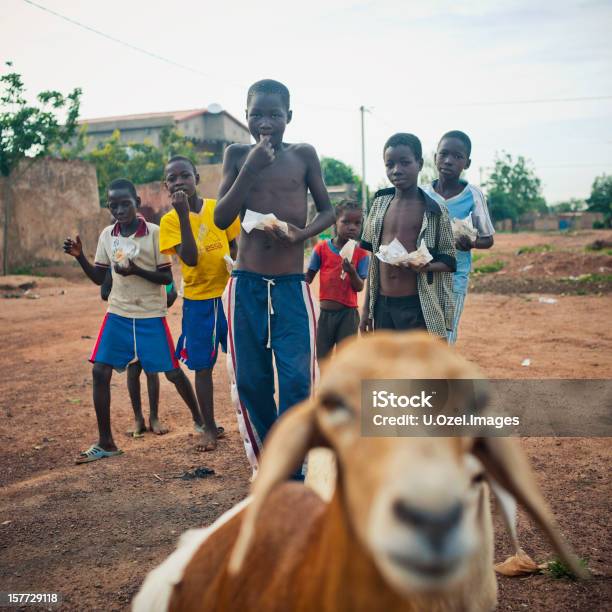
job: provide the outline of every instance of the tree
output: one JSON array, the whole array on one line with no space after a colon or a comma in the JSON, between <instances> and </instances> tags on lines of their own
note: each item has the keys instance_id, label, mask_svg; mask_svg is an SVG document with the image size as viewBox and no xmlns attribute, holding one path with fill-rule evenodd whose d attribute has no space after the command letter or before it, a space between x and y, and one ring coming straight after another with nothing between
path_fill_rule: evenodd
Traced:
<instances>
[{"instance_id":1,"label":"tree","mask_svg":"<svg viewBox=\"0 0 612 612\"><path fill-rule=\"evenodd\" d=\"M515 162L509 153L504 153L496 156L495 167L486 184L488 195L489 207L493 220L511 219L513 231L521 215L530 212L547 212L547 207L541 192L541 181L535 174L530 162L520 155Z\"/></svg>"},{"instance_id":2,"label":"tree","mask_svg":"<svg viewBox=\"0 0 612 612\"><path fill-rule=\"evenodd\" d=\"M332 186L346 184L351 184L358 185L361 181L350 166L339 160L328 157L321 157L321 166L324 180L327 186Z\"/></svg>"},{"instance_id":3,"label":"tree","mask_svg":"<svg viewBox=\"0 0 612 612\"><path fill-rule=\"evenodd\" d=\"M424 185L431 184L437 177L437 171L434 160L434 153L432 152L429 154L424 156L424 161L423 168L419 175L419 184Z\"/></svg>"},{"instance_id":4,"label":"tree","mask_svg":"<svg viewBox=\"0 0 612 612\"><path fill-rule=\"evenodd\" d=\"M29 105L25 97L25 88L21 75L16 72L10 71L0 77L0 175L4 176L4 232L3 273L8 274L8 230L12 205L12 194L10 177L14 177L22 161L27 158L31 159L47 155L53 147L69 141L75 133L79 112L81 91L78 87L66 96L57 91L43 91L36 96L38 105ZM66 114L65 121L61 124L59 116L62 112ZM6 67L12 68L12 62L6 62Z\"/></svg>"},{"instance_id":5,"label":"tree","mask_svg":"<svg viewBox=\"0 0 612 612\"><path fill-rule=\"evenodd\" d=\"M356 175L352 167L337 159L328 157L321 157L321 165L324 181L327 186L333 186L337 185L350 184L356 186L356 198L361 202L361 188L362 182L360 177Z\"/></svg>"},{"instance_id":6,"label":"tree","mask_svg":"<svg viewBox=\"0 0 612 612\"><path fill-rule=\"evenodd\" d=\"M96 168L100 201L102 206L106 205L107 189L110 182L117 178L126 178L136 184L140 184L162 180L164 175L164 167L166 160L175 155L182 155L197 163L198 159L192 143L175 129L164 128L160 134L160 145L156 146L151 142L135 143L122 141L120 131L116 130L109 139L101 143L89 153L85 153L87 137L85 130L81 130L70 148L63 147L57 154L65 158L79 158L91 162Z\"/></svg>"},{"instance_id":7,"label":"tree","mask_svg":"<svg viewBox=\"0 0 612 612\"><path fill-rule=\"evenodd\" d=\"M556 204L550 207L555 212L559 213L572 212L577 212L582 211L586 209L586 205L585 201L577 198L572 198L568 200Z\"/></svg>"},{"instance_id":8,"label":"tree","mask_svg":"<svg viewBox=\"0 0 612 612\"><path fill-rule=\"evenodd\" d=\"M586 201L588 205L588 210L592 212L601 212L604 216L604 225L609 228L612 227L612 176L604 174L595 178L593 183L590 197Z\"/></svg>"}]
</instances>

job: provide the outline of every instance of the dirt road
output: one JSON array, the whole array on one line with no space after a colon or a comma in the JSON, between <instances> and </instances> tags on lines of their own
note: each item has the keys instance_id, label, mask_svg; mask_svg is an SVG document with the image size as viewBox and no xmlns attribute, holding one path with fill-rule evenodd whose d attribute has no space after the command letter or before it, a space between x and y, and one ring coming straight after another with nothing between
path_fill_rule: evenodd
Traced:
<instances>
[{"instance_id":1,"label":"dirt road","mask_svg":"<svg viewBox=\"0 0 612 612\"><path fill-rule=\"evenodd\" d=\"M95 287L80 280L41 279L34 290L39 299L0 299L0 366L2 373L0 407L1 483L0 518L0 591L54 591L62 594L64 610L126 610L146 573L173 550L178 536L187 528L206 525L247 494L249 473L229 400L226 366L221 361L215 371L217 421L229 432L215 453L198 453L188 412L165 379L161 385L160 415L171 432L161 438L148 433L143 439L129 439L121 433L133 424L124 374L112 377L112 417L115 436L125 455L83 466L74 465L75 454L96 440L95 418L91 402L91 366L87 361L104 309ZM612 295L555 295L556 304L539 303L539 295L475 293L469 294L457 348L493 378L612 378ZM609 439L530 439L523 440L542 488L560 522L564 532L596 576L584 585L543 576L500 580L500 610L612 610L611 584L610 487L611 444ZM537 529L521 513L520 530L525 549L539 562L551 558L551 550ZM170 477L201 465L215 470L215 475L201 480L186 481ZM496 560L501 560L511 551L496 517ZM168 318L176 339L180 325L180 299ZM513 252L515 236L499 237L499 248ZM529 367L520 366L524 358L532 360Z\"/></svg>"}]
</instances>

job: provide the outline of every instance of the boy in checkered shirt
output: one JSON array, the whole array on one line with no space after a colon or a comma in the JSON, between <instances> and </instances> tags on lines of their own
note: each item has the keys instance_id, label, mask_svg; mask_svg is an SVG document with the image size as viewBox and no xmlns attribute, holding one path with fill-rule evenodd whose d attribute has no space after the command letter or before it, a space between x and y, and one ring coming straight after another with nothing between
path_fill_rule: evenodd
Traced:
<instances>
[{"instance_id":1,"label":"boy in checkered shirt","mask_svg":"<svg viewBox=\"0 0 612 612\"><path fill-rule=\"evenodd\" d=\"M390 265L373 256L368 277L368 290L360 327L363 332L381 329L427 329L430 333L447 339L453 325L454 302L452 292L452 273L456 270L455 249L451 225L446 208L436 202L418 187L418 175L423 165L422 150L420 140L412 134L397 133L385 143L383 152L387 176L394 187L377 192L365 226L361 244L366 249L377 255L380 247L397 239L409 253L425 244L434 259L424 264L407 263L400 265Z\"/></svg>"}]
</instances>

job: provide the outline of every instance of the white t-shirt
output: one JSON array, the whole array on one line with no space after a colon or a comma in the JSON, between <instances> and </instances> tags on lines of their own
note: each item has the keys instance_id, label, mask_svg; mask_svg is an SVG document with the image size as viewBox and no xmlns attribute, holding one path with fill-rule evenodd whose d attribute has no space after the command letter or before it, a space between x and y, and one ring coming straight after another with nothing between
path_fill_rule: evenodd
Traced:
<instances>
[{"instance_id":1,"label":"white t-shirt","mask_svg":"<svg viewBox=\"0 0 612 612\"><path fill-rule=\"evenodd\" d=\"M111 268L113 284L108 301L108 312L130 318L143 318L164 317L167 313L167 299L164 285L156 284L137 275L124 276L117 274L114 268L113 254L116 250L121 237L118 223L105 228L100 235L95 258L95 265L104 268ZM146 270L154 271L171 267L171 260L169 256L161 253L159 249L159 226L146 222L143 218L139 218L139 226L135 233L129 237L139 245L139 252L133 260L137 266Z\"/></svg>"}]
</instances>

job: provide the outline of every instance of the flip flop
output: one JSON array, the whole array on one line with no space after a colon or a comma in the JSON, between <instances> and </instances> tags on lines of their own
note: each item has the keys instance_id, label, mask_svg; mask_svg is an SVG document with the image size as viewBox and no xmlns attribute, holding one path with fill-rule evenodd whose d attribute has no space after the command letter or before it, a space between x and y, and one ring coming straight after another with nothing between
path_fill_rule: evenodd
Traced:
<instances>
[{"instance_id":1,"label":"flip flop","mask_svg":"<svg viewBox=\"0 0 612 612\"><path fill-rule=\"evenodd\" d=\"M99 460L105 458L116 456L123 454L123 450L109 451L102 448L98 445L93 445L85 451L81 452L79 457L75 461L76 464L83 464Z\"/></svg>"},{"instance_id":2,"label":"flip flop","mask_svg":"<svg viewBox=\"0 0 612 612\"><path fill-rule=\"evenodd\" d=\"M127 437L132 438L141 438L145 436L144 432L131 431L127 431L126 434Z\"/></svg>"}]
</instances>

